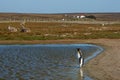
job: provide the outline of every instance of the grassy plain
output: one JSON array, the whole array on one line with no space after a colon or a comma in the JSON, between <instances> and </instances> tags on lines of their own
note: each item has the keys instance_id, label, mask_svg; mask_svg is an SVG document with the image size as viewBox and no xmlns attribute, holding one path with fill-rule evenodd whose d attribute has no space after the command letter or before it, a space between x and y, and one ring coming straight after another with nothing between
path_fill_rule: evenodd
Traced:
<instances>
[{"instance_id":1,"label":"grassy plain","mask_svg":"<svg viewBox=\"0 0 120 80\"><path fill-rule=\"evenodd\" d=\"M50 40L67 39L98 39L102 38L115 39L119 39L120 37L120 24L105 24L103 27L102 24L85 24L73 23L57 22L26 22L24 26L27 28L30 28L31 32L25 33L27 32L20 32L20 22L2 22L4 23L0 23L0 40ZM10 25L13 26L19 30L16 32L11 32L8 30L8 26Z\"/></svg>"}]
</instances>

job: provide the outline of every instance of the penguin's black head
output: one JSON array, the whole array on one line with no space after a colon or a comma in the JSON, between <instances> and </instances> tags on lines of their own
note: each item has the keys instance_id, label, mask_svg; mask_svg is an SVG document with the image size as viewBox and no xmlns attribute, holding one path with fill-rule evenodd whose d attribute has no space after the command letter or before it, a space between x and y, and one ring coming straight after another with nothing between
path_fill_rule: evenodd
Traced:
<instances>
[{"instance_id":1,"label":"penguin's black head","mask_svg":"<svg viewBox=\"0 0 120 80\"><path fill-rule=\"evenodd\" d=\"M80 51L80 48L77 48L77 51Z\"/></svg>"}]
</instances>

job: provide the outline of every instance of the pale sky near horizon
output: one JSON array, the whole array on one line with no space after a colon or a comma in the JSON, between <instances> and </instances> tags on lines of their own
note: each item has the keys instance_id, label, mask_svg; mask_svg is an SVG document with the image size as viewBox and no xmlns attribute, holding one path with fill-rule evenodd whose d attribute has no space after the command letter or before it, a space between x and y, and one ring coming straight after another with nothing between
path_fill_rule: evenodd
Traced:
<instances>
[{"instance_id":1,"label":"pale sky near horizon","mask_svg":"<svg viewBox=\"0 0 120 80\"><path fill-rule=\"evenodd\" d=\"M86 12L120 12L120 0L0 0L0 12L9 12L24 13L68 13L81 12L79 13Z\"/></svg>"}]
</instances>

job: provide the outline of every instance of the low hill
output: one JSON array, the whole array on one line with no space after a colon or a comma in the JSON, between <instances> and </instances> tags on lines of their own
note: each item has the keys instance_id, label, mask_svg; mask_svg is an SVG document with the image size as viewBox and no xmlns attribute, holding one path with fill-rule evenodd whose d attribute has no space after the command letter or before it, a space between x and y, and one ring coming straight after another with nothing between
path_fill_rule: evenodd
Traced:
<instances>
[{"instance_id":1,"label":"low hill","mask_svg":"<svg viewBox=\"0 0 120 80\"><path fill-rule=\"evenodd\" d=\"M90 19L75 19L74 16L81 16L82 15L89 16L93 15L91 16L95 16L97 21L120 21L120 13L68 13L54 14L41 14L27 13L0 13L0 21L11 21L15 20L13 21L20 20L33 21L37 21L52 20L63 20L61 19L70 20L83 20L81 21L86 20L92 20Z\"/></svg>"}]
</instances>

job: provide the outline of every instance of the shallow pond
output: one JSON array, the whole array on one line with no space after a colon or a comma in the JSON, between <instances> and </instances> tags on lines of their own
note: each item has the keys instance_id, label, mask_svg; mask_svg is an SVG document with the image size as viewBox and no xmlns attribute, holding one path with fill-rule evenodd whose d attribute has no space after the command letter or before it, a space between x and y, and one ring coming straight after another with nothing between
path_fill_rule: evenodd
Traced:
<instances>
[{"instance_id":1,"label":"shallow pond","mask_svg":"<svg viewBox=\"0 0 120 80\"><path fill-rule=\"evenodd\" d=\"M94 57L102 51L102 48L98 46L94 45L86 44L49 44L41 45L43 44L39 44L37 45L0 45L0 79L13 80L88 80L92 79L88 77L79 67L77 56L77 50L75 49L79 48L82 50L84 58L85 58L85 62Z\"/></svg>"}]
</instances>

